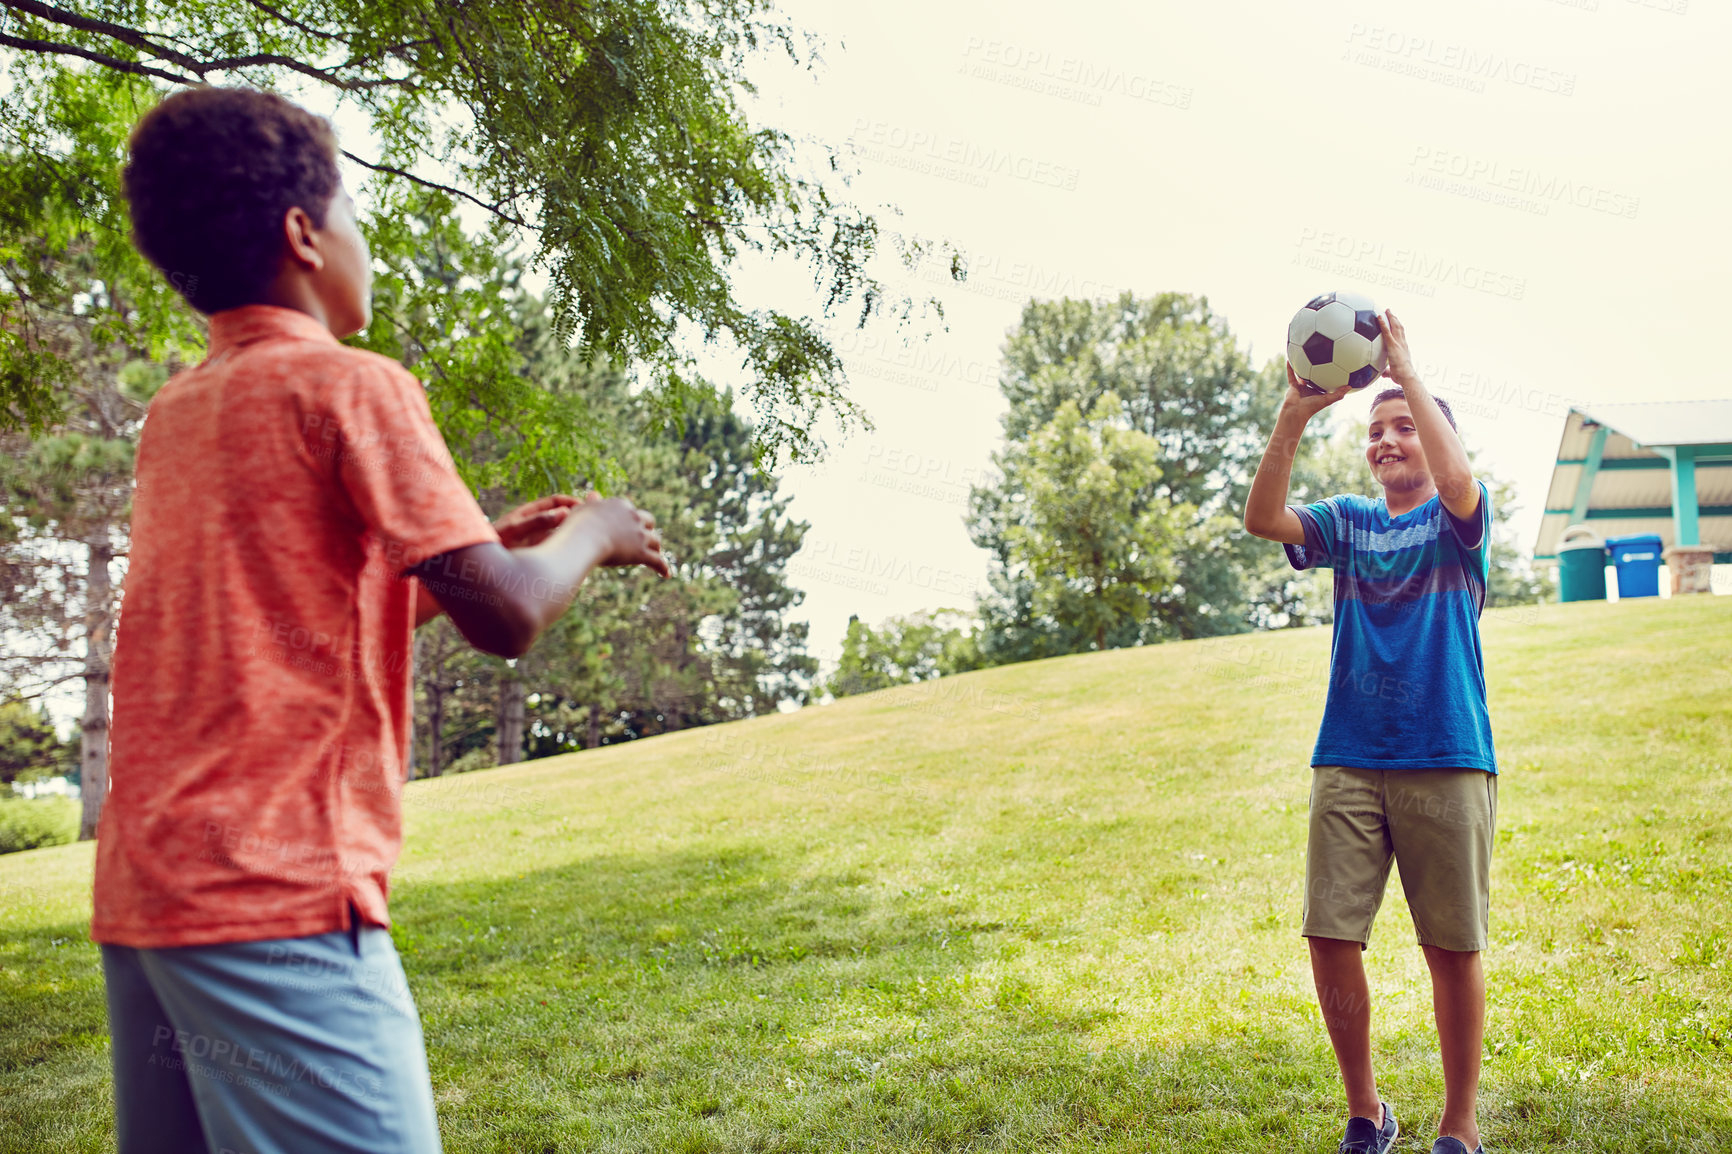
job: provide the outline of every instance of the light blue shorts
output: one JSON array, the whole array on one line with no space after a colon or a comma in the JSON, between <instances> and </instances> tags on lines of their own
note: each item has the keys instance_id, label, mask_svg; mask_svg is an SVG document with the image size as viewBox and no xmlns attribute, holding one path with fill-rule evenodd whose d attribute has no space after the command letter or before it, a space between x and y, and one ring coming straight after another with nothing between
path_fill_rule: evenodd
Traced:
<instances>
[{"instance_id":1,"label":"light blue shorts","mask_svg":"<svg viewBox=\"0 0 1732 1154\"><path fill-rule=\"evenodd\" d=\"M327 1154L437 1154L440 1144L420 1023L388 930L366 927L308 937L170 949L103 946L120 1154Z\"/></svg>"}]
</instances>

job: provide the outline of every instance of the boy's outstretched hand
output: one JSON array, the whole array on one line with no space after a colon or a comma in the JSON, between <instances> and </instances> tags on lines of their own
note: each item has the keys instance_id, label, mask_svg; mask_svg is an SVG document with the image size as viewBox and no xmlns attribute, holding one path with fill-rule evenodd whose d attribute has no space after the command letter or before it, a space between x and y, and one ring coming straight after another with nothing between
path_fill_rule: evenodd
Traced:
<instances>
[{"instance_id":1,"label":"boy's outstretched hand","mask_svg":"<svg viewBox=\"0 0 1732 1154\"><path fill-rule=\"evenodd\" d=\"M417 624L442 609L466 640L482 651L506 658L521 657L539 635L570 606L583 580L594 567L646 566L665 578L672 575L653 516L623 498L603 499L593 494L582 500L561 494L534 501L504 516L495 527L502 539L454 549L408 568L404 574L415 577L432 604L417 606Z\"/></svg>"},{"instance_id":2,"label":"boy's outstretched hand","mask_svg":"<svg viewBox=\"0 0 1732 1154\"><path fill-rule=\"evenodd\" d=\"M521 548L538 544L563 523L570 509L584 503L595 495L581 499L565 494L552 494L509 511L492 524L505 548Z\"/></svg>"},{"instance_id":3,"label":"boy's outstretched hand","mask_svg":"<svg viewBox=\"0 0 1732 1154\"><path fill-rule=\"evenodd\" d=\"M1317 413L1340 400L1352 391L1350 386L1343 386L1331 392L1319 393L1306 386L1300 381L1290 362L1286 365L1289 388L1283 406L1308 420Z\"/></svg>"},{"instance_id":4,"label":"boy's outstretched hand","mask_svg":"<svg viewBox=\"0 0 1732 1154\"><path fill-rule=\"evenodd\" d=\"M628 567L642 564L667 578L671 573L652 514L636 508L625 498L604 499L592 491L580 498L565 494L553 494L513 509L492 523L506 549L526 548L540 544L578 510L597 518L593 526L604 542L602 559L598 563L605 567Z\"/></svg>"},{"instance_id":5,"label":"boy's outstretched hand","mask_svg":"<svg viewBox=\"0 0 1732 1154\"><path fill-rule=\"evenodd\" d=\"M626 498L600 498L593 495L573 517L592 518L605 543L598 564L605 567L625 567L644 565L665 578L671 576L671 569L663 552L661 537L652 514L637 508Z\"/></svg>"}]
</instances>

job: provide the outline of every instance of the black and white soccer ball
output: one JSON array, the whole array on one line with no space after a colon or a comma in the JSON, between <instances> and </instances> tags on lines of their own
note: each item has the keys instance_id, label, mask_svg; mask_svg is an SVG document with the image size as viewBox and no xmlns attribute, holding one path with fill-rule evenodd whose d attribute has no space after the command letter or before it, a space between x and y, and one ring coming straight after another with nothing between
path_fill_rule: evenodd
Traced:
<instances>
[{"instance_id":1,"label":"black and white soccer ball","mask_svg":"<svg viewBox=\"0 0 1732 1154\"><path fill-rule=\"evenodd\" d=\"M1302 384L1318 392L1330 392L1345 385L1361 390L1380 377L1388 365L1376 306L1369 298L1349 292L1328 292L1314 298L1295 314L1288 328L1287 357Z\"/></svg>"}]
</instances>

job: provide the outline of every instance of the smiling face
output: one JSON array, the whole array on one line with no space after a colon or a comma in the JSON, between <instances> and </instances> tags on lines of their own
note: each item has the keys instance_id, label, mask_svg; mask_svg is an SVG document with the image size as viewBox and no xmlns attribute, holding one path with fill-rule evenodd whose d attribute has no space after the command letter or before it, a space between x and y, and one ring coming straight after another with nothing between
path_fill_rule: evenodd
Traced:
<instances>
[{"instance_id":1,"label":"smiling face","mask_svg":"<svg viewBox=\"0 0 1732 1154\"><path fill-rule=\"evenodd\" d=\"M1407 401L1401 398L1392 398L1375 406L1370 415L1369 437L1366 454L1374 476L1385 489L1407 492L1431 486L1432 480Z\"/></svg>"}]
</instances>

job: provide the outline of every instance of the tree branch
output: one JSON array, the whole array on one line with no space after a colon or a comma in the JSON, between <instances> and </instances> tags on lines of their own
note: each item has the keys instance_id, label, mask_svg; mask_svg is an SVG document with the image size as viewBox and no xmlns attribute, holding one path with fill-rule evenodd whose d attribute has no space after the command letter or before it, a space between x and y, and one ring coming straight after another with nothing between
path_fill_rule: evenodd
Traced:
<instances>
[{"instance_id":1,"label":"tree branch","mask_svg":"<svg viewBox=\"0 0 1732 1154\"><path fill-rule=\"evenodd\" d=\"M352 42L342 36L317 29L292 18L259 0L245 0L248 4L280 21L308 34L326 40L348 45Z\"/></svg>"},{"instance_id":2,"label":"tree branch","mask_svg":"<svg viewBox=\"0 0 1732 1154\"><path fill-rule=\"evenodd\" d=\"M0 5L35 16L48 22L111 38L147 51L160 58L195 72L199 70L195 60L171 48L157 44L144 34L135 29L52 7L34 0L0 0Z\"/></svg>"},{"instance_id":3,"label":"tree branch","mask_svg":"<svg viewBox=\"0 0 1732 1154\"><path fill-rule=\"evenodd\" d=\"M355 68L392 55L402 61L407 49L435 45L435 40L424 38L392 45L354 57L344 63L333 67L333 71ZM409 83L406 78L401 81L393 81L393 83Z\"/></svg>"},{"instance_id":4,"label":"tree branch","mask_svg":"<svg viewBox=\"0 0 1732 1154\"><path fill-rule=\"evenodd\" d=\"M52 690L70 681L79 680L85 676L84 670L80 670L57 677L42 679L31 675L37 687L33 692L19 690L19 696L27 700L42 697ZM75 656L69 656L63 659L69 661L83 659Z\"/></svg>"},{"instance_id":5,"label":"tree branch","mask_svg":"<svg viewBox=\"0 0 1732 1154\"><path fill-rule=\"evenodd\" d=\"M365 160L343 149L343 155L361 166L378 172L401 177L419 185L463 198L508 222L522 228L530 229L534 227L518 216L505 212L499 204L490 204L461 189L419 177L402 169Z\"/></svg>"},{"instance_id":6,"label":"tree branch","mask_svg":"<svg viewBox=\"0 0 1732 1154\"><path fill-rule=\"evenodd\" d=\"M146 65L142 65L71 45L52 42L20 38L0 33L0 44L26 51L50 54L69 55L86 59L114 70L131 74L157 77L177 84L190 85L199 83L199 79L180 76Z\"/></svg>"},{"instance_id":7,"label":"tree branch","mask_svg":"<svg viewBox=\"0 0 1732 1154\"><path fill-rule=\"evenodd\" d=\"M197 65L201 81L205 72L230 70L246 67L273 65L287 68L347 91L357 91L383 87L401 87L416 91L420 87L409 78L385 78L369 80L345 79L338 76L333 71L319 68L293 58L276 54L256 54L249 56L226 58ZM340 68L350 67L365 58L358 59L335 67Z\"/></svg>"},{"instance_id":8,"label":"tree branch","mask_svg":"<svg viewBox=\"0 0 1732 1154\"><path fill-rule=\"evenodd\" d=\"M32 0L0 0L0 6L35 16L47 22L114 39L140 49L196 75L198 79L192 80L159 71L145 72L183 84L201 83L209 72L224 71L253 66L272 65L290 69L345 90L355 91L381 87L417 87L410 79L346 80L337 75L337 71L363 63L367 57L358 57L330 71L281 54L265 53L203 61L153 40L149 35L129 27L87 17ZM131 63L76 47L45 42L20 42L7 38L7 42L16 47L29 47L76 55L128 72L148 67Z\"/></svg>"}]
</instances>

